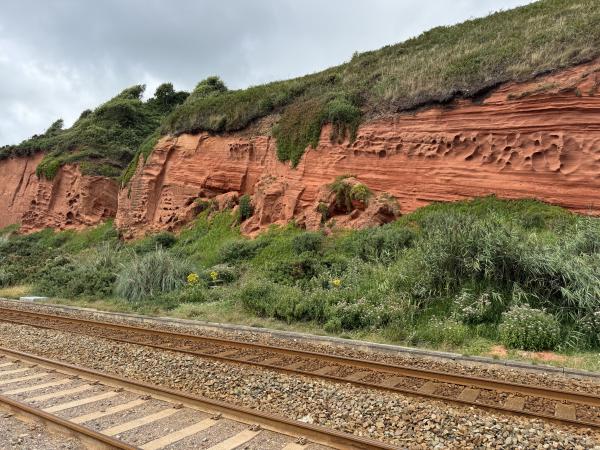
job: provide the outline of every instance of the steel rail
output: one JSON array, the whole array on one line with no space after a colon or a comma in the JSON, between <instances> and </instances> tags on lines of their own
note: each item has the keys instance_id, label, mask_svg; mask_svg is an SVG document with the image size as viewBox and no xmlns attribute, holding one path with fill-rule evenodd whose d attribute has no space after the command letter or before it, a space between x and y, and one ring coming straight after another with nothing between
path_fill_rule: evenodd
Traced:
<instances>
[{"instance_id":1,"label":"steel rail","mask_svg":"<svg viewBox=\"0 0 600 450\"><path fill-rule=\"evenodd\" d=\"M40 422L47 428L76 438L82 442L86 447L94 449L107 449L134 450L138 448L121 441L56 416L42 410L4 396L0 394L0 408L13 414L17 417Z\"/></svg>"},{"instance_id":2,"label":"steel rail","mask_svg":"<svg viewBox=\"0 0 600 450\"><path fill-rule=\"evenodd\" d=\"M126 378L120 376L66 363L3 347L0 347L0 353L20 361L25 361L93 381L98 381L117 388L122 388L159 399L180 404L241 422L259 425L265 429L292 436L305 438L312 442L341 449L362 450L389 450L398 448L389 444L360 436L356 436L336 430L302 422L253 409L246 408L220 401L206 398L164 387ZM132 448L128 446L119 448Z\"/></svg>"},{"instance_id":3,"label":"steel rail","mask_svg":"<svg viewBox=\"0 0 600 450\"><path fill-rule=\"evenodd\" d=\"M454 384L545 398L556 401L567 401L587 406L600 406L600 397L589 394L464 375L458 375L427 369L422 369L310 351L297 350L284 347L237 341L228 339L200 336L196 335L100 321L12 309L0 307L0 313L4 311L14 314L42 319L33 324L0 315L0 321L22 324L48 329L58 329L43 320L54 320L94 327L101 327L131 333L142 333L148 336L158 336L202 342L237 348L251 349L291 356L315 359L349 366L355 368L364 368L389 374L419 378L437 382ZM125 343L141 345L160 350L172 351L222 361L250 365L272 370L300 375L316 377L340 383L347 383L366 388L390 391L406 395L421 397L515 415L538 418L561 424L600 430L600 423L565 418L498 405L483 404L479 402L422 392L401 387L389 386L326 374L316 374L310 371L280 366L259 361L250 361L232 356L221 356L187 348L179 348L167 345L121 338L112 336L107 339ZM88 334L77 329L74 333Z\"/></svg>"}]
</instances>

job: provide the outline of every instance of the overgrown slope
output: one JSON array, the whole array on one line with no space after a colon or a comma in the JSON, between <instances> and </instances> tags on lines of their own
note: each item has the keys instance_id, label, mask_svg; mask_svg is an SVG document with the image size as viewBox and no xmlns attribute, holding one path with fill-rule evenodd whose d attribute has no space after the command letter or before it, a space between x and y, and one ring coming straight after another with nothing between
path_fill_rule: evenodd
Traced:
<instances>
[{"instance_id":1,"label":"overgrown slope","mask_svg":"<svg viewBox=\"0 0 600 450\"><path fill-rule=\"evenodd\" d=\"M457 97L475 97L502 82L529 79L540 73L573 65L597 56L600 52L600 10L597 0L542 0L532 4L449 27L438 27L405 42L378 50L355 55L350 62L307 76L233 91L219 90L191 96L167 118L163 128L164 133L196 132L202 130L216 132L241 130L255 120L273 113L283 114L273 132L278 139L280 159L297 163L307 145L316 143L323 123L329 122L337 125L333 138L354 130L360 120L410 109L433 103L443 103Z\"/></svg>"},{"instance_id":2,"label":"overgrown slope","mask_svg":"<svg viewBox=\"0 0 600 450\"><path fill-rule=\"evenodd\" d=\"M486 347L501 342L510 347L533 349L555 348L566 351L600 348L600 219L574 215L563 209L528 200L504 201L491 197L464 202L430 205L381 228L325 234L304 231L292 225L272 229L253 240L240 237L235 214L226 211L209 216L205 213L178 236L164 233L126 244L121 242L110 223L82 233L46 231L24 236L13 235L0 231L0 287L31 284L35 293L72 299L110 299L121 307L161 313L171 310L186 317L216 318L205 314L216 311L219 320L240 315L276 319L290 323L303 323L334 333L380 333L397 342L454 348L484 341Z\"/></svg>"}]
</instances>

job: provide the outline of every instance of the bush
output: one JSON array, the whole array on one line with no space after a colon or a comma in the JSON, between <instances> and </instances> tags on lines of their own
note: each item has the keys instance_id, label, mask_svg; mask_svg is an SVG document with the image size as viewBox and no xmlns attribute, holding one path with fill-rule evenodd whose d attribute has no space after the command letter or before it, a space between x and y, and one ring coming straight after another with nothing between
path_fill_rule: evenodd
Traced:
<instances>
[{"instance_id":1,"label":"bush","mask_svg":"<svg viewBox=\"0 0 600 450\"><path fill-rule=\"evenodd\" d=\"M254 211L251 201L250 196L246 194L240 197L239 204L239 222L242 222L248 219L253 215Z\"/></svg>"},{"instance_id":2,"label":"bush","mask_svg":"<svg viewBox=\"0 0 600 450\"><path fill-rule=\"evenodd\" d=\"M413 243L416 235L415 231L407 227L399 227L391 225L385 225L381 227L364 230L357 232L352 241L353 250L359 257L365 261L378 262L390 262L396 260L406 248L410 247Z\"/></svg>"},{"instance_id":3,"label":"bush","mask_svg":"<svg viewBox=\"0 0 600 450\"><path fill-rule=\"evenodd\" d=\"M206 283L212 283L216 282L229 283L236 281L239 277L239 271L234 267L230 266L226 264L218 264L202 272L202 280ZM215 275L215 279L213 279L213 275Z\"/></svg>"},{"instance_id":4,"label":"bush","mask_svg":"<svg viewBox=\"0 0 600 450\"><path fill-rule=\"evenodd\" d=\"M299 281L307 281L314 277L318 276L323 269L323 264L312 254L307 252L297 256L295 256L271 262L266 265L265 271L271 280L282 283L289 284L294 284Z\"/></svg>"},{"instance_id":5,"label":"bush","mask_svg":"<svg viewBox=\"0 0 600 450\"><path fill-rule=\"evenodd\" d=\"M558 344L560 337L560 324L553 315L547 313L543 310L535 309L527 305L513 307L502 315L502 322L499 327L500 339L503 344L510 348L535 351L552 349Z\"/></svg>"},{"instance_id":6,"label":"bush","mask_svg":"<svg viewBox=\"0 0 600 450\"><path fill-rule=\"evenodd\" d=\"M304 232L292 238L292 247L295 254L299 255L305 252L311 252L315 253L320 251L322 248L324 240L324 234L317 232Z\"/></svg>"},{"instance_id":7,"label":"bush","mask_svg":"<svg viewBox=\"0 0 600 450\"><path fill-rule=\"evenodd\" d=\"M358 183L353 186L350 192L350 196L352 200L360 201L361 202L366 203L373 194L371 190L365 185L361 183Z\"/></svg>"},{"instance_id":8,"label":"bush","mask_svg":"<svg viewBox=\"0 0 600 450\"><path fill-rule=\"evenodd\" d=\"M454 299L455 311L454 316L461 322L468 325L475 325L485 323L495 322L503 311L505 306L505 301L502 295L493 291L487 291L479 293L475 293L470 290L465 289Z\"/></svg>"},{"instance_id":9,"label":"bush","mask_svg":"<svg viewBox=\"0 0 600 450\"><path fill-rule=\"evenodd\" d=\"M278 285L266 280L253 280L245 283L240 290L238 294L244 307L248 310L256 314L261 317L271 317L288 321L303 319L297 310L297 306L302 302L304 296L301 290L295 287Z\"/></svg>"},{"instance_id":10,"label":"bush","mask_svg":"<svg viewBox=\"0 0 600 450\"><path fill-rule=\"evenodd\" d=\"M107 246L98 250L94 250L89 254L81 257L77 260L67 256L59 256L46 262L34 279L34 285L36 292L45 295L55 297L74 298L78 297L101 298L111 296L116 279L118 256L112 248Z\"/></svg>"},{"instance_id":11,"label":"bush","mask_svg":"<svg viewBox=\"0 0 600 450\"><path fill-rule=\"evenodd\" d=\"M342 212L349 212L353 210L352 203L351 192L352 186L345 180L351 176L349 175L343 175L337 177L328 187L329 191L335 195L336 208Z\"/></svg>"},{"instance_id":12,"label":"bush","mask_svg":"<svg viewBox=\"0 0 600 450\"><path fill-rule=\"evenodd\" d=\"M219 251L219 260L226 263L235 263L252 258L254 256L263 248L267 245L267 242L259 239L254 240L240 239L239 240L231 241L222 246Z\"/></svg>"},{"instance_id":13,"label":"bush","mask_svg":"<svg viewBox=\"0 0 600 450\"><path fill-rule=\"evenodd\" d=\"M154 251L141 256L133 255L131 261L124 265L118 276L115 293L120 296L132 302L138 302L145 299L178 289L184 285L187 275L194 271L189 263L159 247Z\"/></svg>"}]
</instances>

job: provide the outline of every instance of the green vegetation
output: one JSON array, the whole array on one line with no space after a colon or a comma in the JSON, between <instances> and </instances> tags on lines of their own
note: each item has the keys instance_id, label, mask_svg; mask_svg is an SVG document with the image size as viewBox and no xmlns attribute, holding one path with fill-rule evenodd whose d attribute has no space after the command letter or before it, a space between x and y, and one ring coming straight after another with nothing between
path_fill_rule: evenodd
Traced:
<instances>
[{"instance_id":1,"label":"green vegetation","mask_svg":"<svg viewBox=\"0 0 600 450\"><path fill-rule=\"evenodd\" d=\"M254 209L252 205L250 196L247 194L240 197L239 204L239 222L243 222L249 218L253 215Z\"/></svg>"},{"instance_id":2,"label":"green vegetation","mask_svg":"<svg viewBox=\"0 0 600 450\"><path fill-rule=\"evenodd\" d=\"M17 145L0 148L0 159L12 156L27 156L42 151L46 153L37 170L37 175L50 179L54 178L60 167L70 163L78 163L84 174L112 177L119 177L135 156L136 163L140 153L147 157L159 136L157 131L162 120L175 106L185 100L187 93L174 91L169 82L158 87L154 96L145 102L140 99L144 91L144 86L134 86L123 91L119 95L92 111L85 110L71 128L64 130L62 119L54 122L44 134L35 136Z\"/></svg>"},{"instance_id":3,"label":"green vegetation","mask_svg":"<svg viewBox=\"0 0 600 450\"><path fill-rule=\"evenodd\" d=\"M538 309L534 309L526 305L520 306L516 305L503 314L503 320L499 327L500 337L501 341L509 348L522 348L528 350L542 350L554 348L560 342L560 325L557 319L552 315Z\"/></svg>"},{"instance_id":4,"label":"green vegetation","mask_svg":"<svg viewBox=\"0 0 600 450\"><path fill-rule=\"evenodd\" d=\"M570 66L597 56L600 51L600 12L596 0L542 0L532 4L449 27L434 28L413 39L377 50L354 55L351 61L312 75L233 91L227 90L220 80L213 78L206 80L197 87L198 95L192 95L165 120L163 131L171 133L196 132L202 130L217 132L241 130L256 120L271 114L282 115L273 131L278 140L278 155L281 160L290 160L295 166L308 145L316 146L323 123L334 124L332 139L339 139L349 135L350 139L362 119L438 103L444 104L458 97L477 98L500 83L513 80L525 80L547 71Z\"/></svg>"},{"instance_id":5,"label":"green vegetation","mask_svg":"<svg viewBox=\"0 0 600 450\"><path fill-rule=\"evenodd\" d=\"M214 319L213 313L266 323L276 321L342 335L349 333L403 344L481 352L495 344L526 350L554 349L561 352L599 351L600 345L600 219L583 217L534 201L504 201L491 197L458 203L430 205L381 228L332 233L305 232L292 225L272 229L251 240L239 235L238 216L230 211L201 213L196 222L178 236L162 233L129 243L120 242L111 222L83 233L45 231L25 236L14 234L15 228L0 231L0 288L13 289L29 284L32 293L75 299L80 302L111 302L123 309Z\"/></svg>"},{"instance_id":6,"label":"green vegetation","mask_svg":"<svg viewBox=\"0 0 600 450\"><path fill-rule=\"evenodd\" d=\"M147 298L156 296L173 291L184 286L185 277L192 271L192 266L161 247L157 247L156 250L140 256L134 253L131 259L124 264L118 275L115 290L116 294L132 302L140 302Z\"/></svg>"}]
</instances>

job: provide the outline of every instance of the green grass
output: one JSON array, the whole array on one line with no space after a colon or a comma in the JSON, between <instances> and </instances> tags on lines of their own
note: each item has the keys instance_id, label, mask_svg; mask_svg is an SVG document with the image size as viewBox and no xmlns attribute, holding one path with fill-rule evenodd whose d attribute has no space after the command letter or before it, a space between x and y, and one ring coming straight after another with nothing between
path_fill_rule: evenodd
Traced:
<instances>
[{"instance_id":1,"label":"green grass","mask_svg":"<svg viewBox=\"0 0 600 450\"><path fill-rule=\"evenodd\" d=\"M470 20L456 26L435 28L407 41L378 50L357 54L347 63L304 77L231 91L222 88L207 95L191 96L166 119L162 131L170 133L198 132L202 130L216 132L241 130L258 119L274 113L282 114L272 133L278 138L278 158L297 164L307 145L316 145L322 125L329 122L335 124L333 139L352 135L360 121L396 112L410 110L426 105L446 103L458 97L476 98L500 83L513 80L527 80L541 73L570 66L596 57L600 52L600 10L595 0L541 0L530 5L496 13L484 18Z\"/></svg>"}]
</instances>

